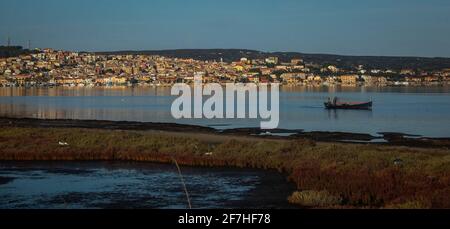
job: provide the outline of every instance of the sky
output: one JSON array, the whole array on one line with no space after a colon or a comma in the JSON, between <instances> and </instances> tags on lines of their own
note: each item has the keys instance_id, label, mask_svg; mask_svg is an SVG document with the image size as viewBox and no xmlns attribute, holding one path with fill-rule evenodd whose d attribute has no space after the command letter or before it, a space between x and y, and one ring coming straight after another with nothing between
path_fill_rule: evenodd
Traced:
<instances>
[{"instance_id":1,"label":"sky","mask_svg":"<svg viewBox=\"0 0 450 229\"><path fill-rule=\"evenodd\" d=\"M5 45L9 36L12 43L26 47L30 39L32 47L60 49L78 51L149 50L203 48L235 48L254 49L264 51L286 51L310 53L323 53L349 55L416 56L439 57L450 57L450 0L444 0L207 0L0 0L0 44Z\"/></svg>"}]
</instances>

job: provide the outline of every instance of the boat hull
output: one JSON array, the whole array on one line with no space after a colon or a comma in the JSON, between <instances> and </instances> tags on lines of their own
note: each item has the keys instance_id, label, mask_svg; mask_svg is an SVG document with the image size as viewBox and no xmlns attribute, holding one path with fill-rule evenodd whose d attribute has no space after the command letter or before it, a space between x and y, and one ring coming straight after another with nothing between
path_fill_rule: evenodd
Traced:
<instances>
[{"instance_id":1,"label":"boat hull","mask_svg":"<svg viewBox=\"0 0 450 229\"><path fill-rule=\"evenodd\" d=\"M324 104L326 109L347 109L364 110L368 110L372 109L373 102L368 102L366 103L358 103L354 104L344 103L340 104L326 103Z\"/></svg>"}]
</instances>

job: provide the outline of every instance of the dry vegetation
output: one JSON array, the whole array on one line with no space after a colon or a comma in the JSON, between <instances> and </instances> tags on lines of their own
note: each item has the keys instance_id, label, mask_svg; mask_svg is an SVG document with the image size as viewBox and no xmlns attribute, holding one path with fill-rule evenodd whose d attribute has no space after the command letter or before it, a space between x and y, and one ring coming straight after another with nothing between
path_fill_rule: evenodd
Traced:
<instances>
[{"instance_id":1,"label":"dry vegetation","mask_svg":"<svg viewBox=\"0 0 450 229\"><path fill-rule=\"evenodd\" d=\"M341 205L342 201L342 199L336 196L331 195L330 193L324 190L325 191L314 191L310 190L308 191L298 191L293 193L287 200L291 203L296 204L307 207L329 207Z\"/></svg>"},{"instance_id":2,"label":"dry vegetation","mask_svg":"<svg viewBox=\"0 0 450 229\"><path fill-rule=\"evenodd\" d=\"M181 165L206 166L225 166L276 169L289 175L289 179L297 184L298 190L288 199L292 202L308 207L342 207L411 208L450 208L450 151L446 149L427 149L334 143L316 143L310 140L278 141L240 139L226 139L222 142L210 142L193 138L176 136L171 134L131 131L120 131L50 128L13 128L5 127L0 130L0 160L119 160L142 161L171 163L173 156ZM59 146L58 141L68 142L69 146Z\"/></svg>"}]
</instances>

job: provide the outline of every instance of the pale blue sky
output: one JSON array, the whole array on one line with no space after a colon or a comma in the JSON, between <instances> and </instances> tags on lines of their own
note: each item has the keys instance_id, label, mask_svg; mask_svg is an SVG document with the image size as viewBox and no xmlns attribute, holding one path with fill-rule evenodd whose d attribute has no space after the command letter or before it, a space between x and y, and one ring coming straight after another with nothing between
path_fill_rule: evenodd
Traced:
<instances>
[{"instance_id":1,"label":"pale blue sky","mask_svg":"<svg viewBox=\"0 0 450 229\"><path fill-rule=\"evenodd\" d=\"M82 0L0 0L0 43L5 44L9 35L14 43L25 46L30 39L34 47L50 47L60 49L96 51L117 50L137 50L191 48L243 48L267 51L294 51L310 53L327 53L361 55L432 56L441 56L450 57L450 0L220 0Z\"/></svg>"}]
</instances>

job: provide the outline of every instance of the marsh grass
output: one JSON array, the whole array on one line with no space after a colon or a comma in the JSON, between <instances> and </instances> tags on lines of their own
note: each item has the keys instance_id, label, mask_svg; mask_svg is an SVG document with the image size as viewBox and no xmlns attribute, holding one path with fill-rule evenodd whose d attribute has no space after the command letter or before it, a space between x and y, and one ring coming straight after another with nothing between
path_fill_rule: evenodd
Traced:
<instances>
[{"instance_id":1,"label":"marsh grass","mask_svg":"<svg viewBox=\"0 0 450 229\"><path fill-rule=\"evenodd\" d=\"M385 207L387 209L427 209L432 207L431 203L430 203L425 199L421 198L423 199L411 200L406 202L400 203L396 203L390 204Z\"/></svg>"},{"instance_id":2,"label":"marsh grass","mask_svg":"<svg viewBox=\"0 0 450 229\"><path fill-rule=\"evenodd\" d=\"M115 160L172 163L174 158L180 165L203 166L225 166L270 169L274 169L288 174L290 180L296 184L299 190L316 190L323 198L321 190L327 190L329 196L339 197L341 206L358 207L405 207L450 208L450 151L446 149L433 149L336 143L319 143L308 140L281 141L234 139L214 143L193 137L176 137L170 134L132 131L115 131L88 129L40 128L13 128L5 127L0 130L0 160ZM67 142L70 146L58 146L59 141ZM312 199L314 193L308 193ZM401 160L401 165L394 162Z\"/></svg>"},{"instance_id":3,"label":"marsh grass","mask_svg":"<svg viewBox=\"0 0 450 229\"><path fill-rule=\"evenodd\" d=\"M298 191L293 193L288 199L289 202L293 204L297 204L306 207L327 207L336 206L341 204L342 200L340 197L337 197L324 190L325 191L317 191L309 190L307 191Z\"/></svg>"}]
</instances>

